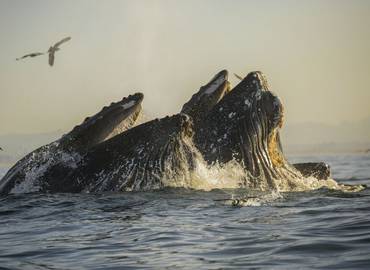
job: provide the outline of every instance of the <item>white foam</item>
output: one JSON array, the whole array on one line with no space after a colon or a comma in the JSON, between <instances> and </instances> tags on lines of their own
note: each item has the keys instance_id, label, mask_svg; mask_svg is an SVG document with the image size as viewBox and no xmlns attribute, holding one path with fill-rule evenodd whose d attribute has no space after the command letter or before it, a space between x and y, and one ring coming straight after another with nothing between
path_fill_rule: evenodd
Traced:
<instances>
[{"instance_id":1,"label":"white foam","mask_svg":"<svg viewBox=\"0 0 370 270\"><path fill-rule=\"evenodd\" d=\"M280 192L276 191L272 191L266 194L264 193L253 193L253 196L247 196L249 195L239 197L235 197L232 193L230 198L224 200L224 204L227 205L240 207L243 206L259 206L263 205L270 204L275 201L280 199L283 198L282 194Z\"/></svg>"},{"instance_id":2,"label":"white foam","mask_svg":"<svg viewBox=\"0 0 370 270\"><path fill-rule=\"evenodd\" d=\"M262 179L251 176L249 172L245 170L242 164L233 159L225 164L221 164L215 163L211 165L206 163L199 152L195 161L195 166L190 169L186 163L182 168L188 172L182 172L180 180L173 180L171 173L165 182L167 187L183 187L208 191L214 189L228 189L245 188L246 191L255 191L264 192L264 194L259 193L259 196L251 198L244 198L239 202L238 206L257 206L272 202L278 199L282 198L282 192L294 192L314 190L324 188L349 192L359 191L363 188L359 186L347 186L339 184L334 179L323 180L319 180L313 177L306 178L294 177L289 178L289 176L283 179L273 179L274 184L269 183L266 179ZM195 152L198 151L190 142L188 146L193 147ZM217 151L217 148L213 148L212 151ZM231 199L233 199L233 195L230 193Z\"/></svg>"},{"instance_id":3,"label":"white foam","mask_svg":"<svg viewBox=\"0 0 370 270\"><path fill-rule=\"evenodd\" d=\"M19 193L23 193L38 192L41 188L38 179L43 176L50 166L57 165L55 164L60 163L67 167L73 168L77 168L77 163L81 161L81 157L78 153L72 152L70 153L57 149L59 142L55 142L48 145L44 146L36 152L32 153L28 158L28 159L21 163L17 169L17 171L25 171L24 180L13 187L10 192L15 194Z\"/></svg>"},{"instance_id":4,"label":"white foam","mask_svg":"<svg viewBox=\"0 0 370 270\"><path fill-rule=\"evenodd\" d=\"M246 174L240 163L233 160L223 165L216 163L212 165L208 165L204 160L198 160L196 166L195 170L192 172L190 181L191 185L191 188L204 190L208 191L214 189L220 189L239 188L245 180Z\"/></svg>"},{"instance_id":5,"label":"white foam","mask_svg":"<svg viewBox=\"0 0 370 270\"><path fill-rule=\"evenodd\" d=\"M316 177L306 177L287 179L279 179L275 180L278 187L279 191L284 192L299 192L306 191L315 190L323 188L327 188L333 190L339 190L345 192L357 192L363 189L364 187L360 185L346 185L340 184L333 179L329 179L321 180L314 178Z\"/></svg>"}]
</instances>

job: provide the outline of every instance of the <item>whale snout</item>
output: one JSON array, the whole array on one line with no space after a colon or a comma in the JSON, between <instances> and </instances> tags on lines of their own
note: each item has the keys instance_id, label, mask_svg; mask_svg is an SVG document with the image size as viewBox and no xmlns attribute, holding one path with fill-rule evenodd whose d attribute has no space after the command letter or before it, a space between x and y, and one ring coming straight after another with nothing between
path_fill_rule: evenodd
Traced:
<instances>
[{"instance_id":1,"label":"whale snout","mask_svg":"<svg viewBox=\"0 0 370 270\"><path fill-rule=\"evenodd\" d=\"M269 90L269 86L266 77L262 72L258 71L254 71L249 73L242 81L242 95L247 98L245 99L245 103L250 110L249 112L254 111L258 114L263 114L268 122L270 128L281 127L283 122L284 114L284 108L282 103L279 97ZM251 104L255 104L254 106L250 106Z\"/></svg>"},{"instance_id":2,"label":"whale snout","mask_svg":"<svg viewBox=\"0 0 370 270\"><path fill-rule=\"evenodd\" d=\"M134 101L138 102L142 102L144 98L144 94L140 92L138 92L134 94L129 96L128 99L134 100ZM121 99L123 100L126 98Z\"/></svg>"},{"instance_id":3,"label":"whale snout","mask_svg":"<svg viewBox=\"0 0 370 270\"><path fill-rule=\"evenodd\" d=\"M218 80L224 81L228 80L228 72L225 68L224 70L222 70L215 75L210 81L210 82Z\"/></svg>"}]
</instances>

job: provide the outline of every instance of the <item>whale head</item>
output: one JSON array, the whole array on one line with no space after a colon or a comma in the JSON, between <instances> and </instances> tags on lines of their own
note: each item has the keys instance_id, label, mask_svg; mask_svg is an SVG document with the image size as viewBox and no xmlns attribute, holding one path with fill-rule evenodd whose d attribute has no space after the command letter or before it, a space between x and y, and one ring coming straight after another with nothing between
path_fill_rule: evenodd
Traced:
<instances>
[{"instance_id":1,"label":"whale head","mask_svg":"<svg viewBox=\"0 0 370 270\"><path fill-rule=\"evenodd\" d=\"M112 137L125 131L133 126L138 118L142 108L141 104L144 97L142 93L137 93L124 98L120 101L116 102L104 107L101 111L94 115L85 119L81 124L74 127L72 131L62 137L60 142L68 147L73 147L77 149L82 149L86 150Z\"/></svg>"},{"instance_id":2,"label":"whale head","mask_svg":"<svg viewBox=\"0 0 370 270\"><path fill-rule=\"evenodd\" d=\"M197 145L204 157L209 163L216 162L225 163L234 159L240 162L250 174L252 177L262 179L267 186L275 186L272 180L283 176L286 170L290 174L295 174L291 170L289 165L284 157L280 146L279 131L283 124L284 116L284 108L280 99L274 93L270 91L266 78L262 72L257 71L250 73L229 93L216 105L202 122L201 128L196 133L195 140Z\"/></svg>"}]
</instances>

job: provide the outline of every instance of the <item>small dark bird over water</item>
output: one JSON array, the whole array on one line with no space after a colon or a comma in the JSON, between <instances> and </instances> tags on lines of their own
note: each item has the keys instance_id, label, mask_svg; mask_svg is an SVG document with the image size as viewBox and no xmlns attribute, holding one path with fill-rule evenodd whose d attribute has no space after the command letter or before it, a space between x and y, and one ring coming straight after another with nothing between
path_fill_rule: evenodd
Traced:
<instances>
[{"instance_id":1,"label":"small dark bird over water","mask_svg":"<svg viewBox=\"0 0 370 270\"><path fill-rule=\"evenodd\" d=\"M0 146L0 151L4 151L3 150Z\"/></svg>"},{"instance_id":2,"label":"small dark bird over water","mask_svg":"<svg viewBox=\"0 0 370 270\"><path fill-rule=\"evenodd\" d=\"M47 53L49 57L48 62L50 66L53 66L54 62L55 54L56 51L60 50L59 46L64 43L72 39L70 38L72 37L67 37L52 45L54 46L50 46L49 50L46 53ZM27 54L19 58L16 58L17 61L28 57L32 57L32 58L37 56L44 55L45 53L37 52L35 53L33 53Z\"/></svg>"}]
</instances>

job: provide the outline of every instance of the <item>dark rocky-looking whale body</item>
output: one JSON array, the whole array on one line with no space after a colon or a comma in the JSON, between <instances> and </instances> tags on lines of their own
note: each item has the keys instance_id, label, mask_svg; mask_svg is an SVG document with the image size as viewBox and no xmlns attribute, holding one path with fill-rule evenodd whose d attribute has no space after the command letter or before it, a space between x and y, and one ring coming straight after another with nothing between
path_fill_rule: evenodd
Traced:
<instances>
[{"instance_id":1,"label":"dark rocky-looking whale body","mask_svg":"<svg viewBox=\"0 0 370 270\"><path fill-rule=\"evenodd\" d=\"M66 174L49 175L45 189L51 192L81 192L124 191L158 189L166 186L179 187L191 187L187 182L189 178L187 174L194 166L198 154L192 144L192 122L189 116L182 114L153 120L135 127L110 139L92 148L83 158L78 167Z\"/></svg>"},{"instance_id":2,"label":"dark rocky-looking whale body","mask_svg":"<svg viewBox=\"0 0 370 270\"><path fill-rule=\"evenodd\" d=\"M57 167L63 167L70 170L76 167L84 154L92 147L123 131L132 127L135 123L141 111L141 103L143 99L143 94L137 93L114 103L112 103L93 116L85 119L82 124L75 126L70 133L64 135L58 140L35 150L17 162L0 181L0 193L9 193L14 188L18 189L18 192L24 192L40 191L40 185L43 181L45 174Z\"/></svg>"},{"instance_id":3,"label":"dark rocky-looking whale body","mask_svg":"<svg viewBox=\"0 0 370 270\"><path fill-rule=\"evenodd\" d=\"M81 165L65 174L63 168L54 168L48 176L47 191L80 192L124 191L133 190L143 190L156 189L169 186L176 187L192 187L189 175L196 165L196 161L200 159L199 153L195 148L192 141L194 125L200 122L210 110L230 89L230 85L227 80L228 74L225 69L217 74L205 85L201 87L183 107L180 114L147 122L118 135L111 139L92 148L81 160Z\"/></svg>"},{"instance_id":4,"label":"dark rocky-looking whale body","mask_svg":"<svg viewBox=\"0 0 370 270\"><path fill-rule=\"evenodd\" d=\"M212 109L203 120L200 128L196 130L194 140L195 144L207 162L211 164L215 162L224 163L234 160L242 164L245 169L249 174L248 185L256 188L267 189L278 189L277 179L284 179L284 185L295 185L288 180L301 177L300 173L292 166L287 161L280 150L278 138L279 129L282 125L284 116L282 103L279 98L268 89L267 80L261 72L251 72L216 105Z\"/></svg>"},{"instance_id":5,"label":"dark rocky-looking whale body","mask_svg":"<svg viewBox=\"0 0 370 270\"><path fill-rule=\"evenodd\" d=\"M192 187L190 172L196 167L196 162L202 159L194 145L192 139L195 127L207 114L213 106L217 104L230 89L230 85L227 79L228 73L225 69L217 74L185 103L180 114L151 121L131 129L91 149L84 158L81 166L59 181L66 187L70 187L77 183L79 184L73 188L73 192L87 191L92 192L113 191L146 190L168 187ZM57 177L50 177L51 180Z\"/></svg>"},{"instance_id":6,"label":"dark rocky-looking whale body","mask_svg":"<svg viewBox=\"0 0 370 270\"><path fill-rule=\"evenodd\" d=\"M91 122L101 118L100 114L86 120L83 125L77 127L58 141L42 147L31 153L16 164L0 182L0 191L7 194L16 186L21 193L23 190L47 192L87 192L153 189L165 186L189 186L185 177L194 165L195 155L199 155L192 144L193 122L191 117L181 114L152 121L131 129L127 132L121 132L129 129L132 125L126 124L128 119L136 119L142 107L134 106L135 110L131 111L131 118L126 115L126 119L120 127L116 126L95 142L96 134L94 130L84 128L86 122ZM200 109L187 111L197 121L202 118L202 107L206 107L217 103L230 88L227 79L227 71L221 71L188 102L189 107ZM22 186L31 176L37 181L30 181L34 187ZM79 135L83 129L85 137ZM140 104L143 96L139 96ZM49 162L51 155L53 162ZM182 109L186 111L187 105ZM92 138L86 139L91 134ZM177 178L180 183L175 183ZM103 131L107 127L102 127Z\"/></svg>"},{"instance_id":7,"label":"dark rocky-looking whale body","mask_svg":"<svg viewBox=\"0 0 370 270\"><path fill-rule=\"evenodd\" d=\"M294 189L297 184L297 179L308 177L314 177L321 180L330 178L330 167L324 163L303 163L291 165L284 156L280 139L279 130L283 123L284 109L279 98L270 91L265 76L260 72L253 72L248 75L218 103L213 105L197 125L195 131L195 144L207 162L211 164L215 162L224 164L232 160L238 160L249 174L245 184L249 187L264 189Z\"/></svg>"},{"instance_id":8,"label":"dark rocky-looking whale body","mask_svg":"<svg viewBox=\"0 0 370 270\"><path fill-rule=\"evenodd\" d=\"M192 187L191 175L200 160L211 165L216 163L222 165L234 160L245 170L245 176L240 186L265 190L294 190L297 184L296 180L312 174L318 167L311 164L291 165L284 157L280 141L279 130L283 123L284 110L279 98L268 89L267 80L261 72L251 72L231 91L227 71L223 70L197 92L183 107L180 114L151 121L132 128L141 108L142 95L136 93L136 101L127 101L121 108L130 109L124 117L118 117L119 121L110 121L113 117L101 120L101 130L82 125L77 127L58 141L40 148L19 161L0 182L0 193L10 193L14 187L21 190L47 192L90 192L146 190L168 187ZM86 121L94 123L99 120L102 112L113 110L109 107ZM33 188L22 186L23 183L32 184ZM32 176L35 181L24 181Z\"/></svg>"}]
</instances>

